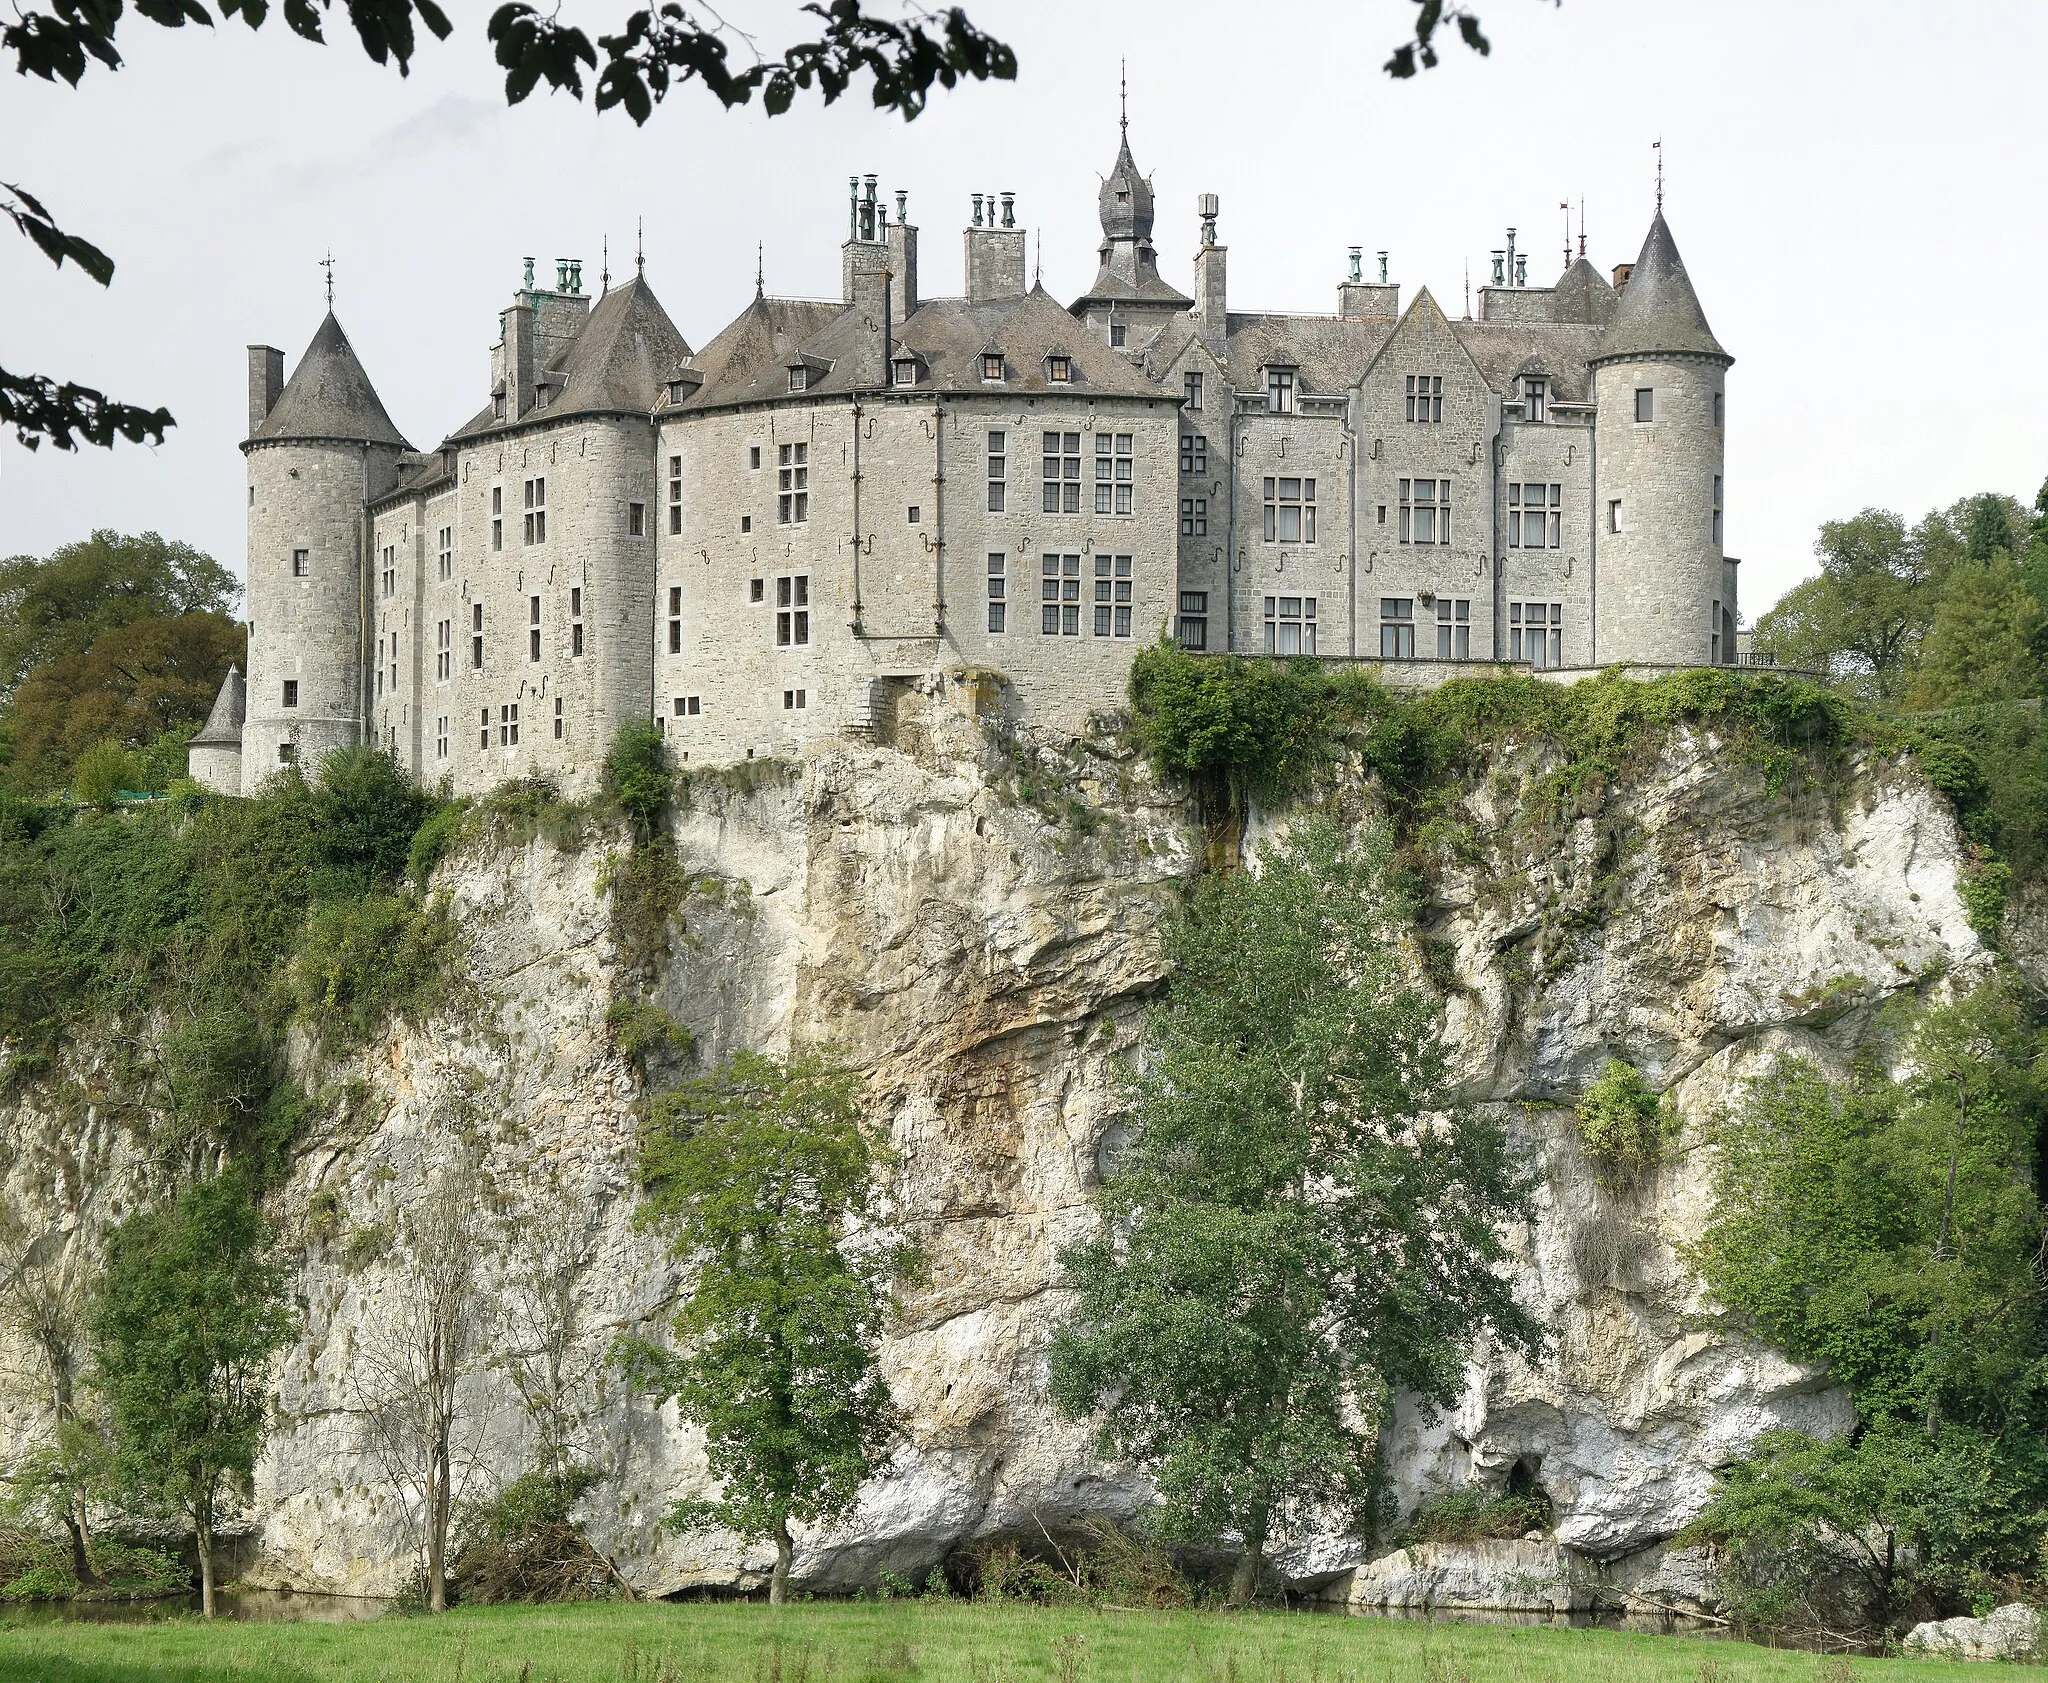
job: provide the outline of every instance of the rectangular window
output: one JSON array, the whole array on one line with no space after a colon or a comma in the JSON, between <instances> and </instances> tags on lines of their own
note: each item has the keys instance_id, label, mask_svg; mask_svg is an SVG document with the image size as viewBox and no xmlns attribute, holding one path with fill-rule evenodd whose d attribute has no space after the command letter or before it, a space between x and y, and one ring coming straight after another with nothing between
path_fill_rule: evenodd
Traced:
<instances>
[{"instance_id":1,"label":"rectangular window","mask_svg":"<svg viewBox=\"0 0 2048 1683\"><path fill-rule=\"evenodd\" d=\"M1526 378L1522 381L1526 420L1541 424L1546 418L1547 381L1540 379Z\"/></svg>"},{"instance_id":2,"label":"rectangular window","mask_svg":"<svg viewBox=\"0 0 2048 1683\"><path fill-rule=\"evenodd\" d=\"M760 445L749 446L748 455L748 465L750 470L758 470L762 464L762 454Z\"/></svg>"},{"instance_id":3,"label":"rectangular window","mask_svg":"<svg viewBox=\"0 0 2048 1683\"><path fill-rule=\"evenodd\" d=\"M1006 631L1006 554L992 552L987 555L986 579L987 629L989 633L998 634Z\"/></svg>"},{"instance_id":4,"label":"rectangular window","mask_svg":"<svg viewBox=\"0 0 2048 1683\"><path fill-rule=\"evenodd\" d=\"M1268 369L1267 380L1268 411L1277 414L1287 414L1294 412L1295 384L1295 374L1293 370L1277 369Z\"/></svg>"},{"instance_id":5,"label":"rectangular window","mask_svg":"<svg viewBox=\"0 0 2048 1683\"><path fill-rule=\"evenodd\" d=\"M1263 480L1264 518L1264 539L1268 542L1298 543L1315 541L1315 515L1316 481L1312 479L1268 477Z\"/></svg>"},{"instance_id":6,"label":"rectangular window","mask_svg":"<svg viewBox=\"0 0 2048 1683\"><path fill-rule=\"evenodd\" d=\"M449 716L438 716L436 720L435 745L435 754L437 759L446 760L449 754Z\"/></svg>"},{"instance_id":7,"label":"rectangular window","mask_svg":"<svg viewBox=\"0 0 2048 1683\"><path fill-rule=\"evenodd\" d=\"M1203 408L1204 378L1202 372L1189 372L1184 377L1184 401L1187 408L1198 411Z\"/></svg>"},{"instance_id":8,"label":"rectangular window","mask_svg":"<svg viewBox=\"0 0 2048 1683\"><path fill-rule=\"evenodd\" d=\"M442 619L436 624L436 681L446 681L452 677L452 620Z\"/></svg>"},{"instance_id":9,"label":"rectangular window","mask_svg":"<svg viewBox=\"0 0 2048 1683\"><path fill-rule=\"evenodd\" d=\"M987 434L987 509L991 512L1001 512L1005 509L1006 489L1006 431L990 430Z\"/></svg>"},{"instance_id":10,"label":"rectangular window","mask_svg":"<svg viewBox=\"0 0 2048 1683\"><path fill-rule=\"evenodd\" d=\"M668 593L668 653L677 654L682 653L682 629L681 606L682 591L680 586L670 586Z\"/></svg>"},{"instance_id":11,"label":"rectangular window","mask_svg":"<svg viewBox=\"0 0 2048 1683\"><path fill-rule=\"evenodd\" d=\"M481 603L472 605L472 669L481 670L484 665L484 609Z\"/></svg>"},{"instance_id":12,"label":"rectangular window","mask_svg":"<svg viewBox=\"0 0 2048 1683\"><path fill-rule=\"evenodd\" d=\"M437 536L437 582L447 582L452 578L453 528L449 526L439 528Z\"/></svg>"},{"instance_id":13,"label":"rectangular window","mask_svg":"<svg viewBox=\"0 0 2048 1683\"><path fill-rule=\"evenodd\" d=\"M1047 358L1047 379L1053 383L1070 383L1072 379L1072 368L1070 356L1062 355L1052 355Z\"/></svg>"},{"instance_id":14,"label":"rectangular window","mask_svg":"<svg viewBox=\"0 0 2048 1683\"><path fill-rule=\"evenodd\" d=\"M1127 327L1125 323L1111 323L1109 331L1110 343L1113 348L1119 348L1124 347L1126 343Z\"/></svg>"},{"instance_id":15,"label":"rectangular window","mask_svg":"<svg viewBox=\"0 0 2048 1683\"><path fill-rule=\"evenodd\" d=\"M807 573L777 577L776 582L776 646L781 647L805 646L810 643L809 582Z\"/></svg>"},{"instance_id":16,"label":"rectangular window","mask_svg":"<svg viewBox=\"0 0 2048 1683\"><path fill-rule=\"evenodd\" d=\"M1269 596L1264 599L1264 649L1268 655L1314 655L1317 651L1317 599L1313 597Z\"/></svg>"},{"instance_id":17,"label":"rectangular window","mask_svg":"<svg viewBox=\"0 0 2048 1683\"><path fill-rule=\"evenodd\" d=\"M1094 595L1093 634L1098 637L1126 637L1130 635L1133 580L1133 557L1099 554L1094 557Z\"/></svg>"},{"instance_id":18,"label":"rectangular window","mask_svg":"<svg viewBox=\"0 0 2048 1683\"><path fill-rule=\"evenodd\" d=\"M1415 651L1414 644L1413 598L1381 598L1380 603L1380 656L1385 659L1413 659Z\"/></svg>"},{"instance_id":19,"label":"rectangular window","mask_svg":"<svg viewBox=\"0 0 2048 1683\"><path fill-rule=\"evenodd\" d=\"M1654 418L1654 388L1636 388L1634 392L1634 415L1637 423L1651 423Z\"/></svg>"},{"instance_id":20,"label":"rectangular window","mask_svg":"<svg viewBox=\"0 0 2048 1683\"><path fill-rule=\"evenodd\" d=\"M1442 376L1410 375L1405 377L1405 418L1409 423L1442 423Z\"/></svg>"},{"instance_id":21,"label":"rectangular window","mask_svg":"<svg viewBox=\"0 0 2048 1683\"><path fill-rule=\"evenodd\" d=\"M309 576L309 566L310 554L309 550L301 548L292 550L292 576L303 578Z\"/></svg>"},{"instance_id":22,"label":"rectangular window","mask_svg":"<svg viewBox=\"0 0 2048 1683\"><path fill-rule=\"evenodd\" d=\"M1206 498L1183 498L1182 503L1182 516L1181 529L1184 536L1206 536Z\"/></svg>"},{"instance_id":23,"label":"rectangular window","mask_svg":"<svg viewBox=\"0 0 2048 1683\"><path fill-rule=\"evenodd\" d=\"M1717 665L1721 664L1720 635L1721 615L1719 602L1717 598L1710 605L1710 664Z\"/></svg>"},{"instance_id":24,"label":"rectangular window","mask_svg":"<svg viewBox=\"0 0 2048 1683\"><path fill-rule=\"evenodd\" d=\"M297 680L287 679L282 682L282 706L286 708L296 708L298 704L299 685Z\"/></svg>"},{"instance_id":25,"label":"rectangular window","mask_svg":"<svg viewBox=\"0 0 2048 1683\"><path fill-rule=\"evenodd\" d=\"M645 535L645 516L644 503L637 501L628 501L627 533L628 537L641 537Z\"/></svg>"},{"instance_id":26,"label":"rectangular window","mask_svg":"<svg viewBox=\"0 0 2048 1683\"><path fill-rule=\"evenodd\" d=\"M553 735L556 740L564 740L565 734L564 700L558 696L553 701Z\"/></svg>"},{"instance_id":27,"label":"rectangular window","mask_svg":"<svg viewBox=\"0 0 2048 1683\"><path fill-rule=\"evenodd\" d=\"M1042 557L1041 590L1041 631L1044 636L1080 636L1081 556L1048 554Z\"/></svg>"},{"instance_id":28,"label":"rectangular window","mask_svg":"<svg viewBox=\"0 0 2048 1683\"><path fill-rule=\"evenodd\" d=\"M1510 548L1540 549L1561 547L1561 516L1562 486L1557 484L1512 483L1508 484L1507 543Z\"/></svg>"},{"instance_id":29,"label":"rectangular window","mask_svg":"<svg viewBox=\"0 0 2048 1683\"><path fill-rule=\"evenodd\" d=\"M1134 434L1097 433L1095 440L1095 513L1129 515L1132 511L1134 465L1133 448Z\"/></svg>"},{"instance_id":30,"label":"rectangular window","mask_svg":"<svg viewBox=\"0 0 2048 1683\"><path fill-rule=\"evenodd\" d=\"M1724 393L1716 392L1713 398L1713 425L1717 428L1724 427Z\"/></svg>"},{"instance_id":31,"label":"rectangular window","mask_svg":"<svg viewBox=\"0 0 2048 1683\"><path fill-rule=\"evenodd\" d=\"M680 455L671 455L669 459L668 494L668 528L671 535L679 535L682 530L682 459Z\"/></svg>"},{"instance_id":32,"label":"rectangular window","mask_svg":"<svg viewBox=\"0 0 2048 1683\"><path fill-rule=\"evenodd\" d=\"M783 691L784 707L786 711L803 710L807 709L807 692L803 688Z\"/></svg>"},{"instance_id":33,"label":"rectangular window","mask_svg":"<svg viewBox=\"0 0 2048 1683\"><path fill-rule=\"evenodd\" d=\"M503 545L503 487L495 485L491 489L491 551L496 552L502 551Z\"/></svg>"},{"instance_id":34,"label":"rectangular window","mask_svg":"<svg viewBox=\"0 0 2048 1683\"><path fill-rule=\"evenodd\" d=\"M1621 516L1622 503L1618 498L1608 502L1608 529L1610 533L1618 534L1622 531Z\"/></svg>"},{"instance_id":35,"label":"rectangular window","mask_svg":"<svg viewBox=\"0 0 2048 1683\"><path fill-rule=\"evenodd\" d=\"M1713 481L1713 499L1711 529L1711 542L1718 547L1723 542L1723 476L1716 474Z\"/></svg>"},{"instance_id":36,"label":"rectangular window","mask_svg":"<svg viewBox=\"0 0 2048 1683\"><path fill-rule=\"evenodd\" d=\"M1177 636L1182 647L1191 650L1206 650L1207 592L1193 591L1180 591L1178 599L1178 613Z\"/></svg>"},{"instance_id":37,"label":"rectangular window","mask_svg":"<svg viewBox=\"0 0 2048 1683\"><path fill-rule=\"evenodd\" d=\"M582 621L582 590L580 586L572 586L570 591L571 633L571 657L580 657L584 652L584 629Z\"/></svg>"},{"instance_id":38,"label":"rectangular window","mask_svg":"<svg viewBox=\"0 0 2048 1683\"><path fill-rule=\"evenodd\" d=\"M480 708L479 744L481 750L488 750L490 746L490 736L491 716L489 707Z\"/></svg>"},{"instance_id":39,"label":"rectangular window","mask_svg":"<svg viewBox=\"0 0 2048 1683\"><path fill-rule=\"evenodd\" d=\"M1004 360L1001 353L984 353L982 357L982 378L986 381L1001 381L1004 375Z\"/></svg>"},{"instance_id":40,"label":"rectangular window","mask_svg":"<svg viewBox=\"0 0 2048 1683\"><path fill-rule=\"evenodd\" d=\"M519 745L520 735L519 706L515 703L501 705L499 724L499 746L512 747Z\"/></svg>"},{"instance_id":41,"label":"rectangular window","mask_svg":"<svg viewBox=\"0 0 2048 1683\"><path fill-rule=\"evenodd\" d=\"M1470 600L1440 597L1436 601L1437 635L1437 658L1445 660L1465 660L1470 658Z\"/></svg>"},{"instance_id":42,"label":"rectangular window","mask_svg":"<svg viewBox=\"0 0 2048 1683\"><path fill-rule=\"evenodd\" d=\"M808 518L808 443L794 443L778 446L778 517L781 524L806 523Z\"/></svg>"},{"instance_id":43,"label":"rectangular window","mask_svg":"<svg viewBox=\"0 0 2048 1683\"><path fill-rule=\"evenodd\" d=\"M546 542L546 481L544 476L526 479L523 484L524 528L524 543L529 546Z\"/></svg>"},{"instance_id":44,"label":"rectangular window","mask_svg":"<svg viewBox=\"0 0 2048 1683\"><path fill-rule=\"evenodd\" d=\"M1079 513L1081 509L1081 433L1045 432L1042 437L1042 510L1047 513Z\"/></svg>"},{"instance_id":45,"label":"rectangular window","mask_svg":"<svg viewBox=\"0 0 2048 1683\"><path fill-rule=\"evenodd\" d=\"M1520 662L1525 661L1536 669L1553 669L1562 666L1562 604L1553 602L1511 602L1509 606L1509 659Z\"/></svg>"},{"instance_id":46,"label":"rectangular window","mask_svg":"<svg viewBox=\"0 0 2048 1683\"><path fill-rule=\"evenodd\" d=\"M1207 473L1206 456L1206 435L1183 433L1181 437L1181 450L1180 467L1183 474L1203 475Z\"/></svg>"},{"instance_id":47,"label":"rectangular window","mask_svg":"<svg viewBox=\"0 0 2048 1683\"><path fill-rule=\"evenodd\" d=\"M1426 544L1448 544L1450 540L1450 501L1451 481L1427 479L1401 479L1399 483L1399 541L1403 543Z\"/></svg>"},{"instance_id":48,"label":"rectangular window","mask_svg":"<svg viewBox=\"0 0 2048 1683\"><path fill-rule=\"evenodd\" d=\"M396 581L395 546L387 545L383 548L380 582L382 595L388 599L395 594Z\"/></svg>"}]
</instances>

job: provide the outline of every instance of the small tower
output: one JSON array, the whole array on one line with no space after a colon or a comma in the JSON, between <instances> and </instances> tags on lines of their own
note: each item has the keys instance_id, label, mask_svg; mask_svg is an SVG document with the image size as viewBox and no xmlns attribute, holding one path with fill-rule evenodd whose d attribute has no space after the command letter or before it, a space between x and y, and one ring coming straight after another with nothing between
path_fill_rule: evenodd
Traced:
<instances>
[{"instance_id":1,"label":"small tower","mask_svg":"<svg viewBox=\"0 0 2048 1683\"><path fill-rule=\"evenodd\" d=\"M251 794L286 765L298 764L310 775L326 753L364 740L364 603L369 587L366 507L396 484L398 454L406 449L331 309L287 383L278 391L282 355L268 346L250 346L250 435L243 445L249 489L246 605L250 632L241 761L242 792Z\"/></svg>"},{"instance_id":2,"label":"small tower","mask_svg":"<svg viewBox=\"0 0 2048 1683\"><path fill-rule=\"evenodd\" d=\"M1097 195L1102 236L1098 273L1088 292L1070 306L1071 312L1114 344L1133 349L1167 320L1187 310L1193 302L1160 277L1152 237L1155 209L1154 191L1133 160L1125 122L1117 156Z\"/></svg>"},{"instance_id":3,"label":"small tower","mask_svg":"<svg viewBox=\"0 0 2048 1683\"><path fill-rule=\"evenodd\" d=\"M1723 394L1726 371L1734 360L1714 339L1660 208L1591 362L1594 372L1596 478L1593 661L1697 666L1728 657L1723 628L1734 619L1734 603L1727 601L1720 524L1723 477Z\"/></svg>"}]
</instances>

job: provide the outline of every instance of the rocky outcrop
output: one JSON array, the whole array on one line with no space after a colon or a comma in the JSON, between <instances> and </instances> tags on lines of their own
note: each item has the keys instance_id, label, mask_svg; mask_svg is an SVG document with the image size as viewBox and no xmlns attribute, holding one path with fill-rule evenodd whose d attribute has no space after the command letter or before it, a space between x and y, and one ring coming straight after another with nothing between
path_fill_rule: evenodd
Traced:
<instances>
[{"instance_id":1,"label":"rocky outcrop","mask_svg":"<svg viewBox=\"0 0 2048 1683\"><path fill-rule=\"evenodd\" d=\"M2041 1612L2022 1603L2003 1605L1985 1618L1962 1617L1916 1624L1902 1645L1909 1652L1965 1661L2034 1661L2048 1650L2043 1641L2048 1635Z\"/></svg>"},{"instance_id":2,"label":"rocky outcrop","mask_svg":"<svg viewBox=\"0 0 2048 1683\"><path fill-rule=\"evenodd\" d=\"M930 1260L885 1348L886 1371L911 1423L908 1444L839 1532L802 1539L797 1573L819 1589L924 1570L962 1544L1141 1506L1144 1481L1093 1456L1085 1429L1056 1420L1045 1397L1045 1338L1061 1312L1057 1250L1083 1232L1114 1107L1114 1061L1130 1052L1161 969L1159 930L1203 846L1181 802L1115 746L993 746L972 721L936 708L892 748L856 744L693 784L671 827L684 879L662 940L622 949L607 891L623 840L475 839L440 870L462 931L468 986L441 1011L344 1060L298 1048L306 1084L324 1097L278 1209L299 1250L305 1333L278 1369L279 1421L257 1472L255 1584L383 1592L412 1569L406 1502L378 1454L363 1373L407 1297L391 1238L439 1164L462 1160L487 1187L492 1260L479 1301L493 1313L495 1359L465 1387L463 1453L473 1489L514 1475L532 1456L532 1429L508 1369L533 1330L519 1303L522 1271L553 1256L575 1283L568 1368L584 1451L605 1475L583 1510L593 1541L648 1591L757 1583L769 1557L719 1537L678 1538L659 1524L669 1503L706 1486L700 1438L624 1389L603 1357L621 1332L658 1333L678 1290L675 1264L632 1220L633 1146L647 1086L605 1025L614 1000L651 1002L689 1026L710 1063L738 1050L830 1041L864 1069L898 1157L892 1211ZM1781 793L1705 735L1677 735L1653 767L1550 816L1541 754L1509 747L1434 832L1434 903L1416 961L1443 984L1471 1100L1507 1108L1541 1168L1536 1219L1515 1239L1520 1291L1552 1329L1548 1350L1530 1363L1476 1351L1465 1396L1438 1417L1402 1405L1387 1438L1400 1504L1515 1471L1554 1504L1555 1536L1460 1562L1425 1549L1373 1563L1342 1537L1296 1539L1299 1575L1375 1605L1408 1605L1531 1585L1523 1605L1570 1605L1599 1571L1656 1599L1699 1576L1657 1547L1699 1509L1713 1468L1771 1425L1840 1430L1850 1410L1825 1379L1726 1333L1682 1263L1708 1209L1703 1123L1744 1082L1789 1053L1842 1067L1889 996L1972 974L1987 961L1955 892L1963 854L1947 807L1909 773L1874 761ZM0 1116L7 1187L76 1244L146 1195L149 1173L109 1111L61 1116L24 1099ZM1568 1106L1608 1056L1627 1057L1673 1094L1681 1125L1655 1169L1622 1183L1581 1154ZM20 1412L0 1417L7 1453L22 1442Z\"/></svg>"}]
</instances>

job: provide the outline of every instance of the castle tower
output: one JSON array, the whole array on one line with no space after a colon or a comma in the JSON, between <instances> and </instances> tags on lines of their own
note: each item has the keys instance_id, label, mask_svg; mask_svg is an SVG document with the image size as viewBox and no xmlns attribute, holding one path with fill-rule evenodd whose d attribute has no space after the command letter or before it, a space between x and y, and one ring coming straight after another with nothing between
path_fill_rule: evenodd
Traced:
<instances>
[{"instance_id":1,"label":"castle tower","mask_svg":"<svg viewBox=\"0 0 2048 1683\"><path fill-rule=\"evenodd\" d=\"M281 392L282 355L270 346L250 346L250 435L243 445L249 490L246 605L249 628L249 670L242 735L242 793L252 794L283 766L298 762L310 775L326 753L364 740L365 599L370 587L366 506L395 485L399 453L409 448L391 421L331 310Z\"/></svg>"},{"instance_id":2,"label":"castle tower","mask_svg":"<svg viewBox=\"0 0 2048 1683\"><path fill-rule=\"evenodd\" d=\"M1734 606L1727 596L1721 529L1725 373L1733 360L1712 335L1660 208L1592 362L1597 410L1595 437L1593 660L1696 665L1729 659Z\"/></svg>"},{"instance_id":3,"label":"castle tower","mask_svg":"<svg viewBox=\"0 0 2048 1683\"><path fill-rule=\"evenodd\" d=\"M1150 182L1140 172L1131 153L1126 122L1116 158L1098 193L1098 211L1102 233L1098 273L1088 292L1069 306L1072 313L1118 348L1136 349L1167 320L1189 309L1191 301L1160 277L1152 235L1156 200Z\"/></svg>"}]
</instances>

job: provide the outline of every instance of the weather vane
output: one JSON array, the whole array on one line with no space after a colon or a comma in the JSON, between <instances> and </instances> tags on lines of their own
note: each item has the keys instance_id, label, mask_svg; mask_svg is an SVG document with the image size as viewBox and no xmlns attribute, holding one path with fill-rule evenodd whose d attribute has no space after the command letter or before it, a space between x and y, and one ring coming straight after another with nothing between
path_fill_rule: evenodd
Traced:
<instances>
[{"instance_id":1,"label":"weather vane","mask_svg":"<svg viewBox=\"0 0 2048 1683\"><path fill-rule=\"evenodd\" d=\"M1127 61L1120 59L1120 133L1127 139L1128 122L1127 107Z\"/></svg>"},{"instance_id":2,"label":"weather vane","mask_svg":"<svg viewBox=\"0 0 2048 1683\"><path fill-rule=\"evenodd\" d=\"M1660 136L1653 144L1653 149L1656 153L1656 186L1655 197L1657 214L1661 215L1664 195L1664 161L1662 155L1662 142Z\"/></svg>"},{"instance_id":3,"label":"weather vane","mask_svg":"<svg viewBox=\"0 0 2048 1683\"><path fill-rule=\"evenodd\" d=\"M334 299L334 260L330 249L318 265L325 270L325 282L326 300L329 311L331 312Z\"/></svg>"}]
</instances>

